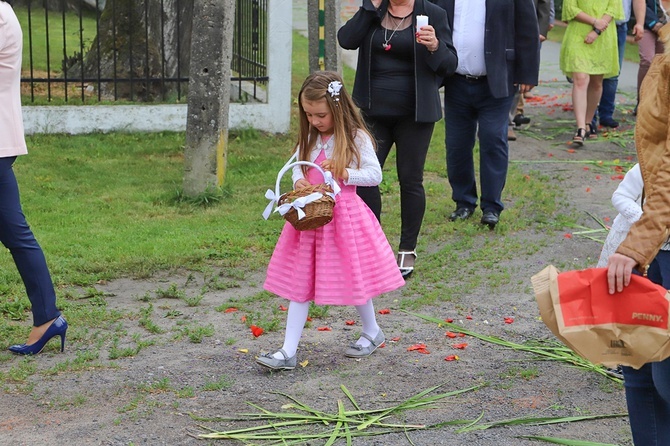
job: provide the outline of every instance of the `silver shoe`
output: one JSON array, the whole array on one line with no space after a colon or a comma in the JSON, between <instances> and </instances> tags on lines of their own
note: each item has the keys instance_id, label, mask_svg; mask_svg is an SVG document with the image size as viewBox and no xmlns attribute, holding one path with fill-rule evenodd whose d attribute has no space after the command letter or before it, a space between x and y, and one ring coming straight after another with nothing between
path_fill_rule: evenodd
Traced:
<instances>
[{"instance_id":1,"label":"silver shoe","mask_svg":"<svg viewBox=\"0 0 670 446\"><path fill-rule=\"evenodd\" d=\"M409 278L412 274L414 270L414 266L417 256L415 251L399 251L397 255L397 261L399 269L403 278L405 279Z\"/></svg>"},{"instance_id":2,"label":"silver shoe","mask_svg":"<svg viewBox=\"0 0 670 446\"><path fill-rule=\"evenodd\" d=\"M283 355L284 359L277 359L273 357L274 353L267 353L256 358L256 362L261 365L269 368L273 370L291 370L295 368L297 364L297 354L290 358L282 348L277 351Z\"/></svg>"},{"instance_id":3,"label":"silver shoe","mask_svg":"<svg viewBox=\"0 0 670 446\"><path fill-rule=\"evenodd\" d=\"M380 328L378 333L374 339L365 333L361 333L361 337L368 339L371 343L369 346L365 347L355 343L350 344L349 348L346 349L344 353L345 356L353 358L359 358L366 357L370 355L380 346L385 342L385 338L384 334Z\"/></svg>"}]
</instances>

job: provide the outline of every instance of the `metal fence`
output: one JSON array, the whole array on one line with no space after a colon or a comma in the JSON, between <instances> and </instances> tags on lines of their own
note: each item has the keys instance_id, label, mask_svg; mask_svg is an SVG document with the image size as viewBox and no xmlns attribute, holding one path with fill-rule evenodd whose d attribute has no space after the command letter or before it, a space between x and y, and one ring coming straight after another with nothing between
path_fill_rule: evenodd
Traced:
<instances>
[{"instance_id":1,"label":"metal fence","mask_svg":"<svg viewBox=\"0 0 670 446\"><path fill-rule=\"evenodd\" d=\"M14 0L13 5L24 31L24 53L22 91L25 102L41 103L150 102L184 103L188 88L188 72L193 0ZM267 63L267 0L236 0L232 63L231 100L265 102L268 78Z\"/></svg>"}]
</instances>

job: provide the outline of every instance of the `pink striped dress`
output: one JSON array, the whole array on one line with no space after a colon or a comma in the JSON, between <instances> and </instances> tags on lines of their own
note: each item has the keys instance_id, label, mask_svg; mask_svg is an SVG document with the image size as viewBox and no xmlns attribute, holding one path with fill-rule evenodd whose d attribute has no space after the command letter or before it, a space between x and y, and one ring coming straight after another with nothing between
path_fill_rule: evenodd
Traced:
<instances>
[{"instance_id":1,"label":"pink striped dress","mask_svg":"<svg viewBox=\"0 0 670 446\"><path fill-rule=\"evenodd\" d=\"M297 231L288 222L284 226L269 264L264 289L290 300L300 302L313 301L319 305L360 305L379 295L402 287L405 283L398 268L394 254L380 225L373 213L356 193L356 186L340 184L342 190L336 199L332 222L315 230ZM321 174L311 167L307 173L307 180L314 185L323 182ZM323 149L314 162L318 164L326 158Z\"/></svg>"}]
</instances>

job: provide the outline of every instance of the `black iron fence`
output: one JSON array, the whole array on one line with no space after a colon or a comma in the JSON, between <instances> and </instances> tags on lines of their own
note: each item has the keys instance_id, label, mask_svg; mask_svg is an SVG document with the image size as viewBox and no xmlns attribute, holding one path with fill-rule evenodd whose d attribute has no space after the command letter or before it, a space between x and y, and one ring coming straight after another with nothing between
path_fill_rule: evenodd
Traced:
<instances>
[{"instance_id":1,"label":"black iron fence","mask_svg":"<svg viewBox=\"0 0 670 446\"><path fill-rule=\"evenodd\" d=\"M13 0L13 5L24 31L24 46L22 88L25 103L88 103L114 101L135 102L184 102L188 90L193 0ZM267 65L267 0L236 0L232 63L231 94L234 101L264 101L268 78Z\"/></svg>"}]
</instances>

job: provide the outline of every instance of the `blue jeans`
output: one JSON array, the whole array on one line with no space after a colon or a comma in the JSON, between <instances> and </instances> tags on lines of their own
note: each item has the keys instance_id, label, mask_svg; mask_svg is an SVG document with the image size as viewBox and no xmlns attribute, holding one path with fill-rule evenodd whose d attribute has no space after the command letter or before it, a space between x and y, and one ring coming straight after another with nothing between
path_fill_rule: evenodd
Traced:
<instances>
[{"instance_id":1,"label":"blue jeans","mask_svg":"<svg viewBox=\"0 0 670 446\"><path fill-rule=\"evenodd\" d=\"M670 358L659 362L647 363L638 370L628 367L623 367L625 391L630 423L634 444L640 446L663 446L670 445ZM648 274L649 279L667 289L670 288L670 252L661 250L649 267Z\"/></svg>"},{"instance_id":2,"label":"blue jeans","mask_svg":"<svg viewBox=\"0 0 670 446\"><path fill-rule=\"evenodd\" d=\"M31 303L34 326L42 325L58 317L60 313L56 307L56 297L53 285L43 252L28 225L21 208L18 185L12 167L16 157L0 158L0 241L10 252L25 286L28 297Z\"/></svg>"},{"instance_id":3,"label":"blue jeans","mask_svg":"<svg viewBox=\"0 0 670 446\"><path fill-rule=\"evenodd\" d=\"M592 123L593 126L595 127L597 117L603 118L607 120L612 119L614 114L616 93L618 85L618 75L603 80L603 89L601 99ZM624 56L627 32L627 24L625 23L620 25L616 25L617 31L619 62L620 71L622 65Z\"/></svg>"},{"instance_id":4,"label":"blue jeans","mask_svg":"<svg viewBox=\"0 0 670 446\"><path fill-rule=\"evenodd\" d=\"M445 87L445 111L447 172L452 191L452 198L458 207L465 207L473 209L477 206L478 197L474 165L473 152L477 133L479 137L481 196L481 208L483 212L490 211L499 213L503 210L502 193L505 184L508 167L509 149L507 135L509 112L514 95L497 99L492 95L486 79L472 81L457 75L450 77Z\"/></svg>"}]
</instances>

